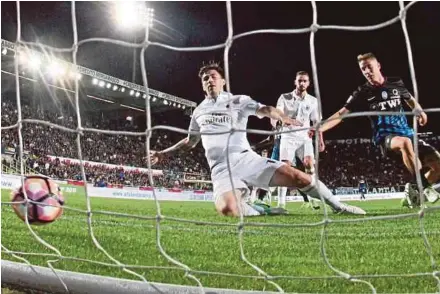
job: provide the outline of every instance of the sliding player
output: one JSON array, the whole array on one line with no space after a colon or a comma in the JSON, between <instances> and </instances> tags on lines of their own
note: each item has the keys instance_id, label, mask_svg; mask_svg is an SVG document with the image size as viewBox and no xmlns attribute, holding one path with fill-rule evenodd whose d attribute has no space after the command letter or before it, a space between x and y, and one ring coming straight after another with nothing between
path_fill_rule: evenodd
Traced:
<instances>
[{"instance_id":1,"label":"sliding player","mask_svg":"<svg viewBox=\"0 0 440 294\"><path fill-rule=\"evenodd\" d=\"M363 210L357 207L341 203L321 181L316 181L313 177L279 161L264 158L252 151L245 132L247 125L248 116L268 117L277 121L281 121L286 125L296 123L275 107L262 105L249 97L244 95L234 95L224 91L225 82L223 69L217 64L207 64L200 69L199 74L203 89L206 94L205 99L194 110L190 124L188 137L182 140L173 146L162 151L150 153L153 164L157 163L165 155L181 148L192 149L201 139L210 168L216 209L221 214L227 216L252 216L270 214L282 214L286 213L285 209L247 203L248 186L259 187L266 189L271 186L294 186L301 190L311 197L324 199L334 211L339 213L346 212L354 214L366 214ZM243 131L230 132L232 128Z\"/></svg>"}]
</instances>

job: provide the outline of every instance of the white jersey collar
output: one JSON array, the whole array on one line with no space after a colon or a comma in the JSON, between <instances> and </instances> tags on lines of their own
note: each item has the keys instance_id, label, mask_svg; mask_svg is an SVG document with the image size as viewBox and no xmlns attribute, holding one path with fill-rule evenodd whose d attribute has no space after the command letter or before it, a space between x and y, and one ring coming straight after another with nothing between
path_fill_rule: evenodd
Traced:
<instances>
[{"instance_id":1,"label":"white jersey collar","mask_svg":"<svg viewBox=\"0 0 440 294\"><path fill-rule=\"evenodd\" d=\"M205 96L205 100L209 101L210 102L214 102L214 103L226 96L230 94L231 93L225 92L227 91L223 91L221 92L220 92L218 96L216 98L212 98L206 95Z\"/></svg>"},{"instance_id":2,"label":"white jersey collar","mask_svg":"<svg viewBox=\"0 0 440 294\"><path fill-rule=\"evenodd\" d=\"M307 91L304 97L302 97L296 94L296 90L295 88L292 92L292 96L293 96L295 100L305 100L309 94L308 95Z\"/></svg>"}]
</instances>

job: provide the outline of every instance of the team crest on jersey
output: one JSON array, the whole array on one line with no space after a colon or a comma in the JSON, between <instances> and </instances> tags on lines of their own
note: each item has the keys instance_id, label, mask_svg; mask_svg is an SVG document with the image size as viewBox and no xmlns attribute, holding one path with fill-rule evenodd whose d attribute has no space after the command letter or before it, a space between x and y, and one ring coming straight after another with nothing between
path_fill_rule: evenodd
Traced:
<instances>
[{"instance_id":1,"label":"team crest on jersey","mask_svg":"<svg viewBox=\"0 0 440 294\"><path fill-rule=\"evenodd\" d=\"M382 91L381 95L384 100L386 100L388 98L388 94L387 91Z\"/></svg>"},{"instance_id":2,"label":"team crest on jersey","mask_svg":"<svg viewBox=\"0 0 440 294\"><path fill-rule=\"evenodd\" d=\"M306 111L309 111L310 109L310 105L306 105L305 108Z\"/></svg>"}]
</instances>

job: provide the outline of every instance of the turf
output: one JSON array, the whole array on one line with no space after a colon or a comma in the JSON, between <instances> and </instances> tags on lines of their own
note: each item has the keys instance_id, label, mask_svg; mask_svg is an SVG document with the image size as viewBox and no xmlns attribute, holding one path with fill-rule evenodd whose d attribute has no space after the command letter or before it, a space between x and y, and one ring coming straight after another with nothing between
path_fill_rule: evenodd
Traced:
<instances>
[{"instance_id":1,"label":"turf","mask_svg":"<svg viewBox=\"0 0 440 294\"><path fill-rule=\"evenodd\" d=\"M361 278L371 283L379 293L426 293L439 291L436 279L431 275L434 271L421 234L419 217L401 219L371 220L353 223L329 223L326 230L325 249L329 263L338 270L354 275L407 275L403 276ZM372 293L368 285L341 278L323 278L338 275L327 266L320 251L322 225L305 227L283 227L245 226L243 238L244 251L247 259L272 276L284 276L273 280L288 292L331 293ZM216 214L212 203L192 202L161 202L161 211L163 216L221 223L217 225L190 224L177 220L160 220L160 243L167 254L196 271L218 272L246 276L258 276L257 272L240 258L237 219L220 217ZM124 264L166 267L176 267L161 254L157 247L155 220L141 219L96 213L92 215L95 238L109 254ZM63 216L57 221L49 225L32 227L38 235L61 252L65 256L111 263L112 261L92 243L85 213L65 209ZM55 253L35 240L25 225L13 212L9 205L2 205L2 244L10 250L32 253ZM115 199L91 198L93 211L111 211L124 214L155 217L156 213L154 201ZM204 286L248 290L276 290L271 284L261 278L240 277L194 272ZM299 207L301 203L291 203L288 207L291 214L287 216L248 218L245 222L260 222L266 224L312 224L323 220L322 210L317 212ZM65 259L53 263L59 269L133 279L139 279L118 268L81 261ZM132 268L150 281L190 285L197 285L185 276L185 272L177 269ZM435 260L440 261L440 210L427 212L422 222ZM381 216L415 212L400 207L398 200L356 202L372 216ZM79 209L86 209L84 193L66 195L66 206ZM47 266L47 260L54 260L53 256L26 256L27 260L36 265ZM350 220L356 217L329 213L333 220ZM8 201L10 191L2 189L2 201ZM2 259L19 261L3 251ZM418 276L411 274L428 273ZM220 224L233 224L226 226Z\"/></svg>"}]
</instances>

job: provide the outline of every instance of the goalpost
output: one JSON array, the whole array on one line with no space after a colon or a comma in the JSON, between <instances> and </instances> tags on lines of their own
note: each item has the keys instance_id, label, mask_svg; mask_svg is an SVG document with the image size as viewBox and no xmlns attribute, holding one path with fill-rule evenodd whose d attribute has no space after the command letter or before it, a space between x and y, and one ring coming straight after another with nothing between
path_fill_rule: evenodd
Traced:
<instances>
[{"instance_id":1,"label":"goalpost","mask_svg":"<svg viewBox=\"0 0 440 294\"><path fill-rule=\"evenodd\" d=\"M11 255L20 261L20 263L2 260L2 283L10 284L44 291L82 293L237 293L242 291L221 289L205 288L201 277L207 274L259 279L263 280L279 292L285 291L278 281L280 277L274 276L252 262L244 249L244 229L250 227L278 227L274 224L253 222L244 222L243 215L231 226L237 227L238 248L241 260L254 270L255 275L242 275L210 272L194 270L171 255L163 248L161 235L162 221L168 218L186 223L193 223L211 226L219 224L210 222L175 218L162 214L161 204L157 199L154 189L153 194L156 207L156 216L144 217L153 221L156 229L155 242L160 255L172 264L172 268L182 271L185 277L193 281L198 286L183 286L152 283L136 271L140 266L124 264L119 257L112 256L101 244L99 239L95 234L92 220L95 214L104 213L93 210L85 184L86 209L81 212L86 215L88 233L97 249L112 262L105 263L66 256L56 248L41 238L34 228L27 223L27 227L35 239L53 253L45 255L51 258L47 268L31 265L26 258L41 253L11 251L2 243L2 253ZM336 220L331 218L324 206L324 213L321 221L311 224L280 224L279 226L296 228L301 227L319 226L321 230L319 246L324 263L335 274L331 276L323 276L322 279L345 279L354 283L362 283L368 286L372 293L376 293L376 286L367 278L384 278L392 276L430 276L435 280L440 291L440 276L437 263L425 231L423 219L427 211L439 210L440 206L422 208L419 212L390 216L372 216L356 219ZM420 231L432 268L432 272L422 273L391 275L380 274L376 275L353 275L334 266L327 255L326 239L329 223L357 223L378 220L407 218L417 216L420 221ZM268 29L251 31L236 35L234 33L231 3L226 1L228 36L224 43L213 46L186 48L174 47L166 44L150 42L148 25L145 29L144 41L138 44L103 38L94 38L83 40L78 39L75 1L71 5L71 10L74 41L72 47L67 49L51 48L56 51L72 52L73 64L77 64L78 47L90 42L102 42L125 46L129 48L141 48L140 57L141 70L145 93L148 97L150 93L146 71L145 52L151 45L177 51L205 51L224 48L224 57L226 88L230 92L229 51L235 40L257 34L310 34L310 48L314 90L321 113L321 105L314 40L316 32L320 30L334 30L367 31L381 29L397 22L401 23L405 39L409 65L415 97L418 101L418 92L410 41L406 24L406 13L416 2L411 2L405 6L403 1L399 1L399 15L390 20L373 26L350 26L318 25L318 11L315 1L311 2L313 10L313 22L310 27L295 29ZM22 118L18 61L16 57L15 62L16 93L18 116L18 122L11 126L2 126L2 130L17 129L19 136L19 156L23 159L23 143L22 128L23 124L44 124L76 135L76 140L81 169L82 178L86 179L81 148L81 133L88 132L114 134L124 134L132 136L146 136L146 154L150 153L150 139L152 130L167 130L187 134L186 130L161 125L151 126L150 100L145 98L145 106L147 121L147 131L137 133L129 132L107 131L85 128L82 123L79 106L79 81L75 79L75 98L78 129L67 129L58 125L42 121ZM73 260L100 264L123 270L138 281L119 279L73 272L67 272L55 268L54 262L59 260ZM42 46L40 44L23 41L21 34L20 2L17 1L17 46ZM319 155L318 148L319 144L315 144L316 164L316 177L319 177ZM347 115L349 117L377 114L372 111ZM249 133L260 134L273 134L274 132L248 130ZM309 277L292 276L282 278L299 279L313 279ZM24 164L21 159L20 173L24 180ZM414 118L414 126L415 131L414 142L417 140L417 123ZM417 184L421 187L421 176L417 173ZM154 183L151 173L148 174L150 182ZM205 183L207 180L191 180ZM414 144L416 155L419 148ZM149 158L148 167L151 171L151 163ZM146 267L150 269L157 269L161 267ZM131 217L115 213L113 214L127 217ZM141 216L131 216L136 219ZM314 143L318 142L317 136ZM11 203L1 202L7 205Z\"/></svg>"}]
</instances>

